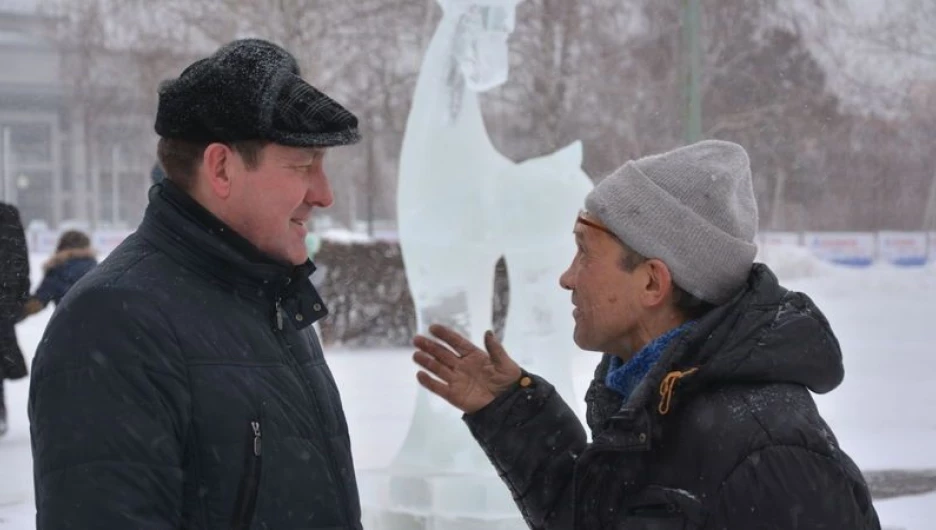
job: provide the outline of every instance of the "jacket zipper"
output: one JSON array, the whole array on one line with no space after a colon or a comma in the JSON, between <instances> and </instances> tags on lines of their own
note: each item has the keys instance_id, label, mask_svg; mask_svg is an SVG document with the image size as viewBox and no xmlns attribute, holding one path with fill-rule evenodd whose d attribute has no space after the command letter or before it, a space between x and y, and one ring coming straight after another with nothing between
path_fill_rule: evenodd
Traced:
<instances>
[{"instance_id":1,"label":"jacket zipper","mask_svg":"<svg viewBox=\"0 0 936 530\"><path fill-rule=\"evenodd\" d=\"M259 420L249 422L248 441L245 451L244 473L239 485L231 528L237 530L245 530L249 528L254 517L259 488L262 466L261 424Z\"/></svg>"},{"instance_id":2,"label":"jacket zipper","mask_svg":"<svg viewBox=\"0 0 936 530\"><path fill-rule=\"evenodd\" d=\"M309 395L306 387L308 380L302 373L301 369L286 340L282 334L285 320L284 311L281 304L281 298L277 297L275 301L276 325L278 332L274 333L285 349L284 353L289 365L296 375L301 384L302 392L315 414L320 425L325 425L323 414L318 405ZM352 518L348 506L348 494L334 459L326 455L331 476L337 486L344 509L344 513L348 524L352 524ZM323 435L318 435L323 449L331 452L330 443Z\"/></svg>"}]
</instances>

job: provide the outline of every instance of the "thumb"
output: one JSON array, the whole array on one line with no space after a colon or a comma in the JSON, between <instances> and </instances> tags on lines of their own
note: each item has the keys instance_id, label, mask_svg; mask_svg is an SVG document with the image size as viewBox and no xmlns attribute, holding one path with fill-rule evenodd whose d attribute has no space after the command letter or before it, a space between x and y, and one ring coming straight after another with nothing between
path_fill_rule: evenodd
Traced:
<instances>
[{"instance_id":1,"label":"thumb","mask_svg":"<svg viewBox=\"0 0 936 530\"><path fill-rule=\"evenodd\" d=\"M501 365L512 360L507 353L500 342L496 338L491 330L486 331L484 336L485 348L491 358L492 362L496 365Z\"/></svg>"}]
</instances>

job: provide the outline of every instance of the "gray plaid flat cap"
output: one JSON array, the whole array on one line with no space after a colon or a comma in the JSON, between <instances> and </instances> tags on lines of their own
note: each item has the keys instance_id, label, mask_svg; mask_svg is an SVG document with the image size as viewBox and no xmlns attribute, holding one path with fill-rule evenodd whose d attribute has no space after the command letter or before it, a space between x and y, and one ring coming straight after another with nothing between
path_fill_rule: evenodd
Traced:
<instances>
[{"instance_id":1,"label":"gray plaid flat cap","mask_svg":"<svg viewBox=\"0 0 936 530\"><path fill-rule=\"evenodd\" d=\"M233 142L259 139L294 147L329 147L353 144L360 140L357 118L341 105L302 79L296 59L280 46L258 39L245 39L230 42L209 57L197 61L185 69L178 78L166 81L160 85L155 130L161 137L204 142Z\"/></svg>"}]
</instances>

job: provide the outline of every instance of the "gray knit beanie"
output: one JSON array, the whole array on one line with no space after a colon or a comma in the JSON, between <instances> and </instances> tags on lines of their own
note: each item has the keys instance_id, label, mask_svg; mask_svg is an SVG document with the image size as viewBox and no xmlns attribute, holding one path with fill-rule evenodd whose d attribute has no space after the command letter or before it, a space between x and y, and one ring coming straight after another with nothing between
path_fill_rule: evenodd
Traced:
<instances>
[{"instance_id":1,"label":"gray knit beanie","mask_svg":"<svg viewBox=\"0 0 936 530\"><path fill-rule=\"evenodd\" d=\"M754 242L758 224L758 215L748 155L740 145L726 141L706 140L668 152L628 162L598 184L585 199L586 209L606 226L626 245L645 257L660 259L668 266L676 284L694 296L714 304L726 303L746 283L757 249Z\"/></svg>"}]
</instances>

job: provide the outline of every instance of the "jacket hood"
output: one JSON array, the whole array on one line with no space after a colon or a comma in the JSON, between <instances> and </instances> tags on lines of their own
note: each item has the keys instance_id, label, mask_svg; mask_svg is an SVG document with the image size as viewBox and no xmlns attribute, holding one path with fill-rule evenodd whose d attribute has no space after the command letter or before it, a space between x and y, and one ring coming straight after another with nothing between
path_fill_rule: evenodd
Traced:
<instances>
[{"instance_id":1,"label":"jacket hood","mask_svg":"<svg viewBox=\"0 0 936 530\"><path fill-rule=\"evenodd\" d=\"M800 383L816 393L826 393L837 387L843 379L844 371L840 346L825 316L806 294L788 290L779 285L777 278L765 264L754 264L746 288L730 303L714 310L700 320L695 328L685 336L683 348L676 348L671 362L683 371L696 366L698 381L708 383Z\"/></svg>"},{"instance_id":2,"label":"jacket hood","mask_svg":"<svg viewBox=\"0 0 936 530\"><path fill-rule=\"evenodd\" d=\"M687 399L695 392L708 388L731 384L782 383L802 384L815 393L826 393L837 387L845 376L840 346L824 315L807 295L783 288L767 265L757 263L753 266L745 288L729 302L714 309L697 321L691 329L671 343L625 404L625 409L651 406L662 414L667 414L673 403ZM610 402L611 391L604 386L604 377L610 363L607 354L597 368L587 399L595 410L589 422L593 427L619 407Z\"/></svg>"}]
</instances>

